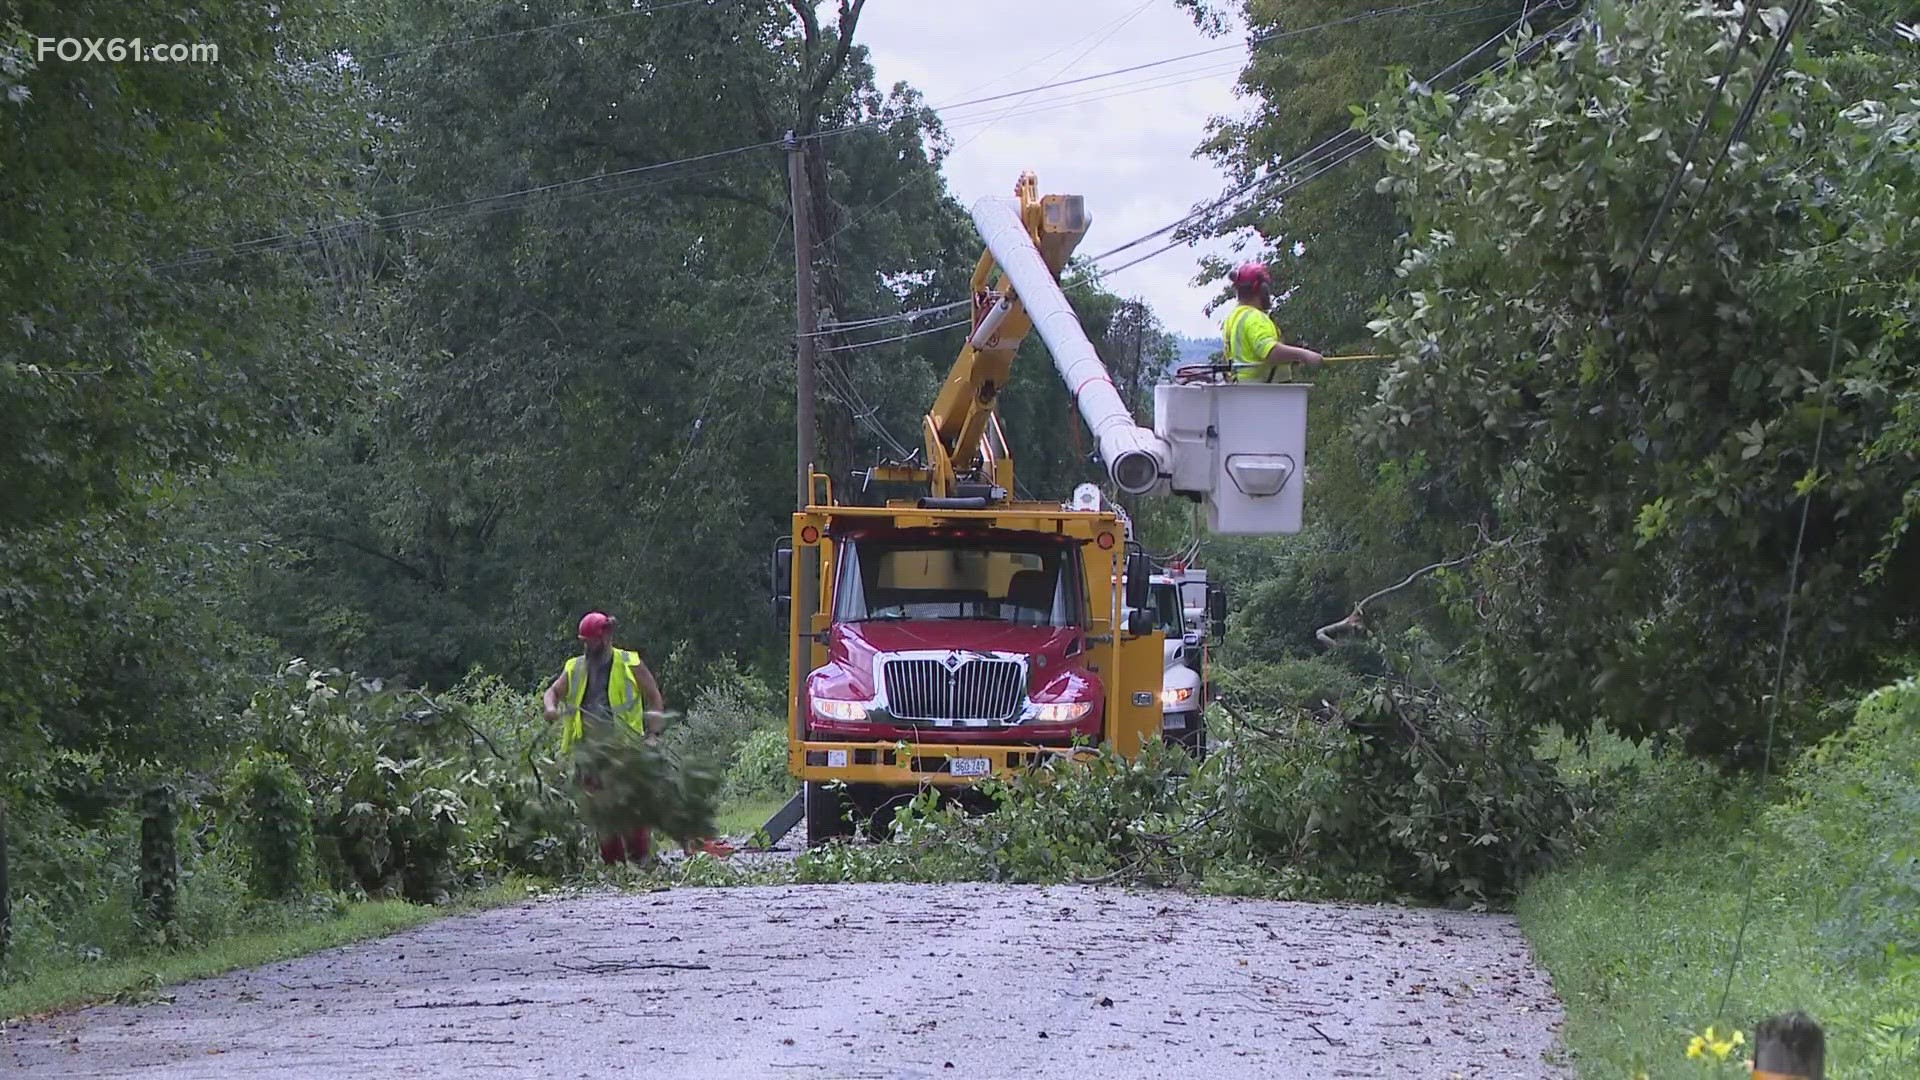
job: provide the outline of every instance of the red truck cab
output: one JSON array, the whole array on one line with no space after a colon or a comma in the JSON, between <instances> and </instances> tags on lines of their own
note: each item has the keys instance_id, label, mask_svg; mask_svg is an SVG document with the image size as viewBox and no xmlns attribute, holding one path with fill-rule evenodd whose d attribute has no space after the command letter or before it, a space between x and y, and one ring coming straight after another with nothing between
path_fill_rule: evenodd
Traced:
<instances>
[{"instance_id":1,"label":"red truck cab","mask_svg":"<svg viewBox=\"0 0 1920 1080\"><path fill-rule=\"evenodd\" d=\"M1132 755L1144 740L1160 738L1160 637L1158 625L1144 609L1147 568L1144 556L1127 548L1123 528L1113 514L1069 511L1055 505L1016 504L990 510L816 506L795 516L794 545L775 554L775 589L792 636L790 772L804 783L807 829L815 842L851 831L846 818L873 820L928 786L957 789L989 777L1003 777L1110 742ZM1140 570L1136 596L1122 597L1122 583L1134 565Z\"/></svg>"}]
</instances>

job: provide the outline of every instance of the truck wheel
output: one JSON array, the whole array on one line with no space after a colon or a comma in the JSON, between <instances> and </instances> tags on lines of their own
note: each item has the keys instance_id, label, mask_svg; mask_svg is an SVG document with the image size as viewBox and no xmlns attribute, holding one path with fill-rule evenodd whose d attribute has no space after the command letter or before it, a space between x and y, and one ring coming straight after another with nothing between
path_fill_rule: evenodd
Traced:
<instances>
[{"instance_id":1,"label":"truck wheel","mask_svg":"<svg viewBox=\"0 0 1920 1080\"><path fill-rule=\"evenodd\" d=\"M852 826L844 817L845 801L838 792L821 783L807 782L803 787L808 846L817 846L837 838L851 836Z\"/></svg>"},{"instance_id":2,"label":"truck wheel","mask_svg":"<svg viewBox=\"0 0 1920 1080\"><path fill-rule=\"evenodd\" d=\"M856 802L855 814L867 838L876 842L886 842L892 839L895 814L898 808L911 800L914 793L877 787Z\"/></svg>"}]
</instances>

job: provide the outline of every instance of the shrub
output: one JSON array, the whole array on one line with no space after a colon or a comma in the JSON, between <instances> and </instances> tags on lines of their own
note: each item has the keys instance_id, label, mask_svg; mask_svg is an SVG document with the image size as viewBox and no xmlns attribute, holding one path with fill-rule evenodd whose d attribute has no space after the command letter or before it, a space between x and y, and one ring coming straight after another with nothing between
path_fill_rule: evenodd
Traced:
<instances>
[{"instance_id":1,"label":"shrub","mask_svg":"<svg viewBox=\"0 0 1920 1080\"><path fill-rule=\"evenodd\" d=\"M1363 686L1361 677L1335 661L1319 657L1246 664L1219 672L1217 680L1220 693L1234 703L1269 713L1290 709L1320 710L1330 706L1337 708L1359 694Z\"/></svg>"},{"instance_id":2,"label":"shrub","mask_svg":"<svg viewBox=\"0 0 1920 1080\"><path fill-rule=\"evenodd\" d=\"M1909 678L1869 696L1859 707L1853 724L1797 761L1787 777L1792 797L1766 811L1764 824L1790 851L1795 876L1835 883L1837 904L1820 930L1839 959L1866 967L1903 966L1920 975L1920 831L1914 824L1920 820L1920 679Z\"/></svg>"},{"instance_id":3,"label":"shrub","mask_svg":"<svg viewBox=\"0 0 1920 1080\"><path fill-rule=\"evenodd\" d=\"M485 839L473 826L469 796L488 807L493 804L485 780L491 764L485 734L474 727L465 702L395 688L334 669L316 670L297 660L255 694L246 718L266 749L283 753L302 776L314 803L318 862L335 889L377 896L401 895L416 902L437 902L484 868Z\"/></svg>"},{"instance_id":4,"label":"shrub","mask_svg":"<svg viewBox=\"0 0 1920 1080\"><path fill-rule=\"evenodd\" d=\"M739 669L729 658L708 666L707 680L682 718L667 725L664 742L683 758L698 759L723 768L755 731L782 725L785 711L781 695L753 674Z\"/></svg>"},{"instance_id":5,"label":"shrub","mask_svg":"<svg viewBox=\"0 0 1920 1080\"><path fill-rule=\"evenodd\" d=\"M312 868L313 854L312 828L313 806L304 783L283 756L267 752L245 757L232 777L228 802L233 809L237 838L245 853L246 879L250 895L267 900L287 900L303 892Z\"/></svg>"},{"instance_id":6,"label":"shrub","mask_svg":"<svg viewBox=\"0 0 1920 1080\"><path fill-rule=\"evenodd\" d=\"M788 736L784 728L764 728L750 734L736 752L727 772L723 793L726 799L736 801L784 794L792 789L794 782L788 771Z\"/></svg>"},{"instance_id":7,"label":"shrub","mask_svg":"<svg viewBox=\"0 0 1920 1080\"><path fill-rule=\"evenodd\" d=\"M1500 901L1514 896L1525 877L1568 849L1582 818L1579 802L1548 763L1533 754L1530 733L1488 723L1429 691L1417 691L1382 680L1327 724L1296 715L1285 729L1243 746L1221 828L1233 854L1276 870L1302 866L1340 892L1366 891L1367 882L1388 894L1443 901Z\"/></svg>"},{"instance_id":8,"label":"shrub","mask_svg":"<svg viewBox=\"0 0 1920 1080\"><path fill-rule=\"evenodd\" d=\"M975 796L992 805L989 815L968 815L962 802L930 789L895 811L895 843L870 846L833 845L804 853L794 867L799 881L938 880L983 880L1049 884L1097 879L1162 883L1191 882L1204 858L1194 826L1206 808L1188 795L1186 776L1193 764L1185 752L1155 741L1131 762L1105 746L1077 761L1057 759L1010 782L984 782Z\"/></svg>"}]
</instances>

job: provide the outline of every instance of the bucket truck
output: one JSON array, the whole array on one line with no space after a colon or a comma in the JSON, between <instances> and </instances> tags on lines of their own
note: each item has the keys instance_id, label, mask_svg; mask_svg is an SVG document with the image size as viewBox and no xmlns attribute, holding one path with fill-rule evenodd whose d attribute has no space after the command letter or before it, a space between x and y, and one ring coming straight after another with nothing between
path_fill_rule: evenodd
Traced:
<instances>
[{"instance_id":1,"label":"bucket truck","mask_svg":"<svg viewBox=\"0 0 1920 1080\"><path fill-rule=\"evenodd\" d=\"M1028 172L1010 197L987 197L971 208L986 248L972 274L973 328L923 423L924 460L875 467L873 480L919 486L924 493L878 506L840 505L828 477L813 473L810 499L773 555L771 588L787 632L789 767L803 791L766 829L775 839L804 816L811 843L842 835L929 786L960 787L1019 773L1104 743L1131 758L1164 731L1165 632L1151 610L1152 568L1145 552L1129 540L1123 518L1091 484L1064 501L1016 501L1012 455L994 407L1024 338L1037 331L1091 434L1112 488L1128 496L1174 495L1201 503L1210 532L1235 534L1290 534L1300 529L1307 387L1299 384L1159 385L1153 427L1140 426L1129 413L1057 280L1091 223L1080 195L1040 195Z\"/></svg>"}]
</instances>

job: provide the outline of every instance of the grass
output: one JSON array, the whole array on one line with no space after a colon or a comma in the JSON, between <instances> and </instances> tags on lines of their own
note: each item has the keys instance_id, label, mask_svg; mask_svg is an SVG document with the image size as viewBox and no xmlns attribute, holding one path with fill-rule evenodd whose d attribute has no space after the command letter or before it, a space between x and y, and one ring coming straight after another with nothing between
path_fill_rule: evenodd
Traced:
<instances>
[{"instance_id":1,"label":"grass","mask_svg":"<svg viewBox=\"0 0 1920 1080\"><path fill-rule=\"evenodd\" d=\"M1827 1030L1829 1080L1920 1076L1920 967L1915 930L1920 928L1920 824L1920 692L1902 716L1856 721L1856 735L1794 764L1777 788L1763 797L1750 778L1724 783L1703 767L1679 760L1641 761L1623 784L1601 840L1572 864L1535 881L1518 902L1519 918L1566 1006L1565 1042L1583 1078L1745 1076L1738 1053L1718 1070L1685 1057L1690 1038L1710 1025L1741 1030L1750 1039L1757 1020L1797 1008L1812 1014ZM1757 861L1752 913L1723 1015L1717 1012L1739 929L1750 856Z\"/></svg>"},{"instance_id":2,"label":"grass","mask_svg":"<svg viewBox=\"0 0 1920 1080\"><path fill-rule=\"evenodd\" d=\"M787 802L787 797L770 797L743 800L722 805L716 819L720 832L727 836L751 835L765 824L767 820Z\"/></svg>"},{"instance_id":3,"label":"grass","mask_svg":"<svg viewBox=\"0 0 1920 1080\"><path fill-rule=\"evenodd\" d=\"M0 986L0 1020L54 1012L108 1000L152 1000L161 987L291 958L412 928L445 916L507 905L527 898L527 881L512 878L437 908L395 901L349 903L337 917L278 928L255 930L212 941L204 947L181 952L155 952L97 964L73 960L36 967L21 980Z\"/></svg>"}]
</instances>

